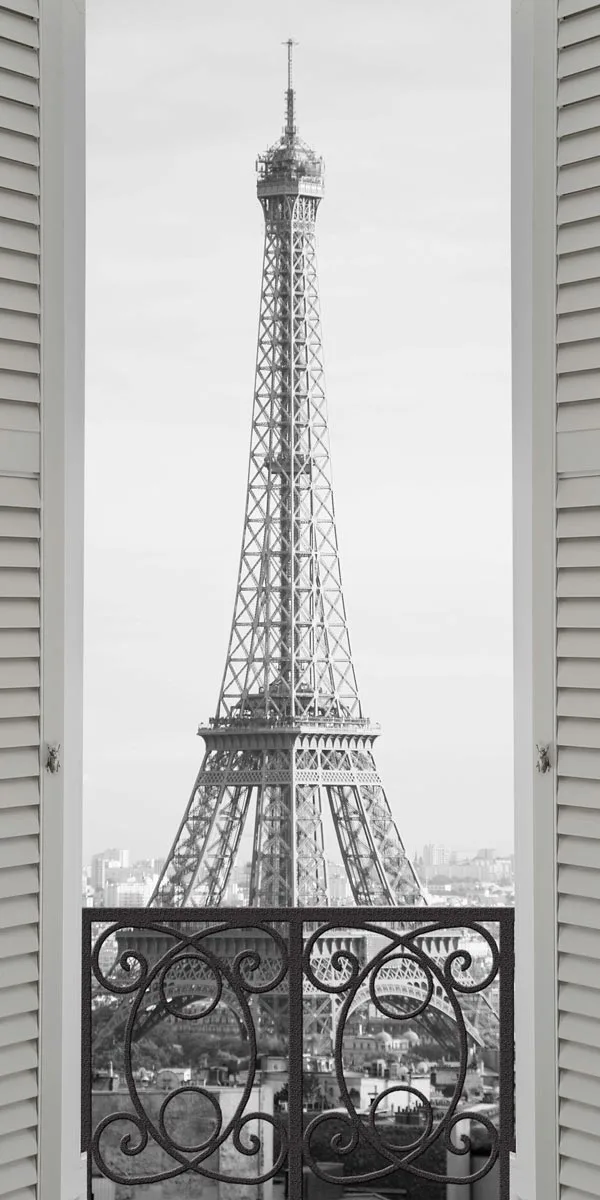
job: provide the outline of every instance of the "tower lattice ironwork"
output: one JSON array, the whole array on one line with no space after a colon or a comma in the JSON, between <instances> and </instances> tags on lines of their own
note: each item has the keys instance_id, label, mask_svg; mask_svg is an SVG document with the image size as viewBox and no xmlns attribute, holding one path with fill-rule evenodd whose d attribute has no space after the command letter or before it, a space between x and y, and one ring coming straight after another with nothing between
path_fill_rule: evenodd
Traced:
<instances>
[{"instance_id":1,"label":"tower lattice ironwork","mask_svg":"<svg viewBox=\"0 0 600 1200\"><path fill-rule=\"evenodd\" d=\"M354 670L342 585L331 476L316 253L316 219L324 188L324 163L297 135L292 70L292 42L288 42L288 79L285 128L279 141L257 160L257 192L265 218L265 240L247 500L236 601L223 680L215 718L199 730L207 748L189 802L150 904L160 906L221 905L253 799L256 803L249 905L275 907L328 903L328 886L322 812L328 803L354 900L358 905L419 904L423 894L393 816L374 760L373 746L380 729L364 717Z\"/></svg>"}]
</instances>

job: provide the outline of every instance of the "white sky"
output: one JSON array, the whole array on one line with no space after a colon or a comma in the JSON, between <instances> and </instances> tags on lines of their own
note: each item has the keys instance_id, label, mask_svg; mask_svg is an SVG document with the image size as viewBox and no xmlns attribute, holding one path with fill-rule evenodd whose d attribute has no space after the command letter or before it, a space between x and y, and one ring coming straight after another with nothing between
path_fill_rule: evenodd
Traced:
<instances>
[{"instance_id":1,"label":"white sky","mask_svg":"<svg viewBox=\"0 0 600 1200\"><path fill-rule=\"evenodd\" d=\"M87 555L85 714L85 856L108 845L126 845L135 855L166 854L187 801L203 750L194 730L216 707L233 604L244 506L262 250L262 215L255 193L254 158L282 132L285 82L285 37L297 38L295 77L299 132L326 160L326 192L318 220L321 291L337 516L352 641L365 712L384 726L377 759L408 850L427 841L509 848L512 838L511 555L509 339L509 4L503 0L224 0L88 0Z\"/></svg>"}]
</instances>

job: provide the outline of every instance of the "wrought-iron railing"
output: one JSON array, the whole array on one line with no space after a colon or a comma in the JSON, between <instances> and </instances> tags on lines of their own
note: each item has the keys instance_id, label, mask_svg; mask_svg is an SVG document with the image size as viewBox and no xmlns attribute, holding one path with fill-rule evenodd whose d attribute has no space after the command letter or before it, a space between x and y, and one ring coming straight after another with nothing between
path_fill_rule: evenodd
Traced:
<instances>
[{"instance_id":1,"label":"wrought-iron railing","mask_svg":"<svg viewBox=\"0 0 600 1200\"><path fill-rule=\"evenodd\" d=\"M419 1179L419 1197L445 1198L447 1184L461 1185L465 1200L478 1200L477 1182L488 1176L486 1195L509 1200L509 1154L513 1139L513 910L508 908L400 908L376 909L83 909L82 1139L88 1156L89 1198L153 1196L229 1200L237 1196L269 1200L350 1192L408 1196ZM490 1095L476 1094L482 1076L470 1070L474 1057L490 1062ZM427 1060L438 1064L429 1074L418 1064Z\"/></svg>"}]
</instances>

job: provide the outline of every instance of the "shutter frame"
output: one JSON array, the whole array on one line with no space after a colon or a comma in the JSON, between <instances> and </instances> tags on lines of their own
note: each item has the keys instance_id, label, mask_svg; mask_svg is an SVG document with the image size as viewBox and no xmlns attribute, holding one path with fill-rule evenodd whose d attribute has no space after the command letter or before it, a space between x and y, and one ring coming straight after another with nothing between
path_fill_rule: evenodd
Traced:
<instances>
[{"instance_id":1,"label":"shutter frame","mask_svg":"<svg viewBox=\"0 0 600 1200\"><path fill-rule=\"evenodd\" d=\"M0 661L0 969L0 1194L35 1195L37 1174L37 1095L39 866L40 656L39 627L40 504L39 253L39 125L38 0L10 0L0 11L0 232ZM28 679L25 691L15 686Z\"/></svg>"},{"instance_id":2,"label":"shutter frame","mask_svg":"<svg viewBox=\"0 0 600 1200\"><path fill-rule=\"evenodd\" d=\"M557 602L556 751L557 757L558 987L560 1200L600 1194L600 1155L591 1133L600 1126L600 1037L594 1017L600 1007L600 579L600 229L600 168L592 154L600 139L600 9L580 0L559 0L559 34L557 134L558 145L557 280L557 499L556 554Z\"/></svg>"}]
</instances>

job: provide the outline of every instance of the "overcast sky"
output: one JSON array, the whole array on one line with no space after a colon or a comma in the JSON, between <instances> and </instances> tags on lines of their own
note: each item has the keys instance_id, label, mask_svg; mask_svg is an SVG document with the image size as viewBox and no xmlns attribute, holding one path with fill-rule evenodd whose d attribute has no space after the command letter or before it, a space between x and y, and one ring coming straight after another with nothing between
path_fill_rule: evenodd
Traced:
<instances>
[{"instance_id":1,"label":"overcast sky","mask_svg":"<svg viewBox=\"0 0 600 1200\"><path fill-rule=\"evenodd\" d=\"M318 219L320 278L336 505L348 615L364 710L384 727L376 755L408 850L429 841L509 848L512 840L511 557L509 339L509 4L504 0L247 0L88 0L87 543L84 854L120 844L137 856L167 853L203 754L195 726L215 711L233 604L244 507L264 222L255 193L254 159L281 134L284 106L286 37L297 38L295 77L299 133L326 159L326 193Z\"/></svg>"}]
</instances>

